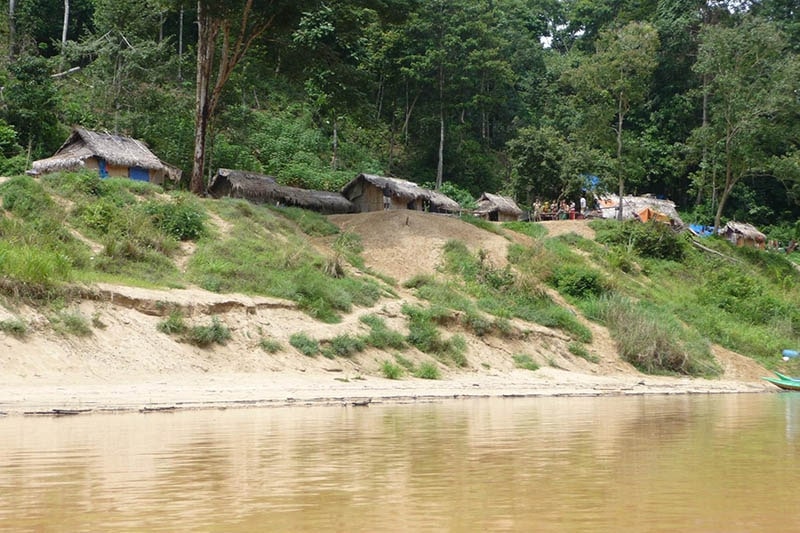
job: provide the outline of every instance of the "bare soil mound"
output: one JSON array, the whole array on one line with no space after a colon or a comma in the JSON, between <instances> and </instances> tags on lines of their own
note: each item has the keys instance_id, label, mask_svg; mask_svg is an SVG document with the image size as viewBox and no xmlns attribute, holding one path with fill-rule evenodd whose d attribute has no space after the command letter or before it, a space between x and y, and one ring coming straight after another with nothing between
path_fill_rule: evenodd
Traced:
<instances>
[{"instance_id":1,"label":"bare soil mound","mask_svg":"<svg viewBox=\"0 0 800 533\"><path fill-rule=\"evenodd\" d=\"M450 240L463 241L473 252L481 249L485 250L493 264L500 267L505 265L509 239L481 229L455 217L408 210L389 210L384 211L347 215L335 215L328 218L343 230L355 233L361 237L364 248L363 256L367 266L392 277L402 282L419 274L432 273L440 264L443 245Z\"/></svg>"}]
</instances>

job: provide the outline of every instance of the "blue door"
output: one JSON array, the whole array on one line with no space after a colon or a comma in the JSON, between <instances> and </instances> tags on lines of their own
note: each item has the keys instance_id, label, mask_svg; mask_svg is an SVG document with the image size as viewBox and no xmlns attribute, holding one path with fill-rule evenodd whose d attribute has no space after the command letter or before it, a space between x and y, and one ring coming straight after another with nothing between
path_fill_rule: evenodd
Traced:
<instances>
[{"instance_id":1,"label":"blue door","mask_svg":"<svg viewBox=\"0 0 800 533\"><path fill-rule=\"evenodd\" d=\"M107 169L106 162L104 159L98 158L98 163L99 173L100 177L104 179L108 177L108 173Z\"/></svg>"},{"instance_id":2,"label":"blue door","mask_svg":"<svg viewBox=\"0 0 800 533\"><path fill-rule=\"evenodd\" d=\"M149 182L149 171L141 167L135 166L129 168L129 178L133 180Z\"/></svg>"}]
</instances>

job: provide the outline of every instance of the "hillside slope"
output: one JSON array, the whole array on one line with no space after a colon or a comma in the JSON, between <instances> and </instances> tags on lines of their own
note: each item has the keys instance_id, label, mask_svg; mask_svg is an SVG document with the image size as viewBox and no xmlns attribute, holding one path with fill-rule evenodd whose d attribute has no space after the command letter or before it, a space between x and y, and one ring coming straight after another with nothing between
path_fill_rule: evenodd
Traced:
<instances>
[{"instance_id":1,"label":"hillside slope","mask_svg":"<svg viewBox=\"0 0 800 533\"><path fill-rule=\"evenodd\" d=\"M368 331L359 318L370 313L381 317L391 329L407 334L409 329L402 311L404 303L418 303L417 297L401 283L419 274L434 274L441 264L441 247L449 240L463 241L472 251L485 250L493 264L505 265L507 246L513 241L525 243L527 237L516 234L503 236L486 231L455 218L412 211L393 211L329 217L344 232L358 233L364 246L361 255L367 267L398 281L395 297L384 297L371 307L357 307L337 324L318 323L298 308L296 303L280 299L208 292L196 287L162 290L103 284L85 288L75 305L82 315L93 318L91 334L81 337L59 333L50 326L46 311L6 299L0 310L0 320L21 316L30 326L29 334L21 338L0 331L0 379L6 386L0 394L0 413L57 409L82 409L253 404L350 398L426 397L501 394L584 394L670 392L719 392L769 390L758 378L767 372L752 360L715 346L714 354L725 372L718 381L645 376L617 356L615 344L601 325L585 322L594 335L588 349L595 362L573 355L568 349L571 339L561 331L513 319L514 335L478 337L455 323L447 334L459 333L467 340L466 368L450 366L410 346L402 350L402 357L414 365L429 361L438 367L443 378L436 382L407 376L396 382L381 378L381 365L401 352L370 348L349 357L306 357L288 343L291 335L301 332L324 343L344 334L359 335ZM209 324L214 316L230 329L231 338L226 344L200 348L158 330L158 325L176 308L193 324ZM546 222L549 233L572 232L591 237L591 231L582 221ZM514 354L529 353L541 368L534 372L515 367ZM332 254L332 238L316 238L313 243L321 252ZM277 353L269 354L260 346L263 338L272 338L281 345ZM175 259L185 265L186 256Z\"/></svg>"}]
</instances>

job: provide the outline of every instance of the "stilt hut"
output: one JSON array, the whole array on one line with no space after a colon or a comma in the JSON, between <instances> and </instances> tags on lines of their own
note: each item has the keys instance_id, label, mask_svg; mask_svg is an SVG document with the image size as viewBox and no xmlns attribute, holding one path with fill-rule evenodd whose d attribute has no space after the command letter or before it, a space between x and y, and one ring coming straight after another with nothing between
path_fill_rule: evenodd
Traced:
<instances>
[{"instance_id":1,"label":"stilt hut","mask_svg":"<svg viewBox=\"0 0 800 533\"><path fill-rule=\"evenodd\" d=\"M764 249L766 244L766 236L751 225L744 223L729 221L721 231L722 236L736 246L749 246L761 249Z\"/></svg>"},{"instance_id":2,"label":"stilt hut","mask_svg":"<svg viewBox=\"0 0 800 533\"><path fill-rule=\"evenodd\" d=\"M519 208L514 200L508 197L484 192L477 201L477 207L474 211L475 216L491 221L518 221L524 212Z\"/></svg>"},{"instance_id":3,"label":"stilt hut","mask_svg":"<svg viewBox=\"0 0 800 533\"><path fill-rule=\"evenodd\" d=\"M352 202L357 212L377 211L387 209L405 209L443 213L457 213L461 211L460 205L455 201L441 193L423 188L415 183L400 179L362 173L342 188L342 195Z\"/></svg>"},{"instance_id":4,"label":"stilt hut","mask_svg":"<svg viewBox=\"0 0 800 533\"><path fill-rule=\"evenodd\" d=\"M163 162L141 141L132 138L105 132L92 131L76 126L68 138L52 157L32 162L33 175L87 169L96 170L102 178L111 177L120 177L162 185L168 180L176 182L180 180L181 172L178 168Z\"/></svg>"}]
</instances>

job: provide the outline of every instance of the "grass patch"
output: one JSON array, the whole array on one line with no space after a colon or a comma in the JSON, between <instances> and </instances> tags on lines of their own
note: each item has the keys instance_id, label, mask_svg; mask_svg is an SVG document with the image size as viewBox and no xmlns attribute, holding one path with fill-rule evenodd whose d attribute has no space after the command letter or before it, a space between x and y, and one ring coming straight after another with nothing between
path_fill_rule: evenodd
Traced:
<instances>
[{"instance_id":1,"label":"grass patch","mask_svg":"<svg viewBox=\"0 0 800 533\"><path fill-rule=\"evenodd\" d=\"M576 356L586 360L592 363L599 363L600 359L596 356L590 353L583 344L575 342L569 343L568 349L570 353Z\"/></svg>"},{"instance_id":2,"label":"grass patch","mask_svg":"<svg viewBox=\"0 0 800 533\"><path fill-rule=\"evenodd\" d=\"M0 320L0 331L7 334L20 338L26 336L28 329L27 324L22 320L18 318L10 318L8 319Z\"/></svg>"},{"instance_id":3,"label":"grass patch","mask_svg":"<svg viewBox=\"0 0 800 533\"><path fill-rule=\"evenodd\" d=\"M400 333L392 330L387 327L384 320L374 314L368 314L360 317L360 321L370 327L370 332L364 339L368 345L378 349L401 349L405 348L406 344L404 336Z\"/></svg>"},{"instance_id":4,"label":"grass patch","mask_svg":"<svg viewBox=\"0 0 800 533\"><path fill-rule=\"evenodd\" d=\"M166 319L157 324L157 330L168 335L185 333L187 329L183 315L180 311L172 311Z\"/></svg>"},{"instance_id":5,"label":"grass patch","mask_svg":"<svg viewBox=\"0 0 800 533\"><path fill-rule=\"evenodd\" d=\"M385 378L394 380L398 379L402 376L404 371L402 367L386 359L381 365L381 372Z\"/></svg>"},{"instance_id":6,"label":"grass patch","mask_svg":"<svg viewBox=\"0 0 800 533\"><path fill-rule=\"evenodd\" d=\"M505 232L503 230L501 225L486 220L469 214L462 214L460 217L463 221L482 229L498 235L505 236Z\"/></svg>"},{"instance_id":7,"label":"grass patch","mask_svg":"<svg viewBox=\"0 0 800 533\"><path fill-rule=\"evenodd\" d=\"M548 231L544 225L533 222L511 221L513 222L506 222L502 223L502 227L509 230L526 235L534 239L543 239L548 235Z\"/></svg>"},{"instance_id":8,"label":"grass patch","mask_svg":"<svg viewBox=\"0 0 800 533\"><path fill-rule=\"evenodd\" d=\"M79 310L61 310L50 318L51 325L56 332L63 334L67 334L82 337L88 336L92 334L91 324L88 318L82 314Z\"/></svg>"},{"instance_id":9,"label":"grass patch","mask_svg":"<svg viewBox=\"0 0 800 533\"><path fill-rule=\"evenodd\" d=\"M721 370L711 354L708 342L694 331L684 327L675 319L674 315L664 312L658 308L641 304L619 296L597 298L584 306L584 311L589 317L602 323L608 327L619 348L621 357L643 372L654 374L680 374L709 377L719 375Z\"/></svg>"},{"instance_id":10,"label":"grass patch","mask_svg":"<svg viewBox=\"0 0 800 533\"><path fill-rule=\"evenodd\" d=\"M331 339L328 348L333 356L345 357L349 357L364 350L367 345L366 341L361 337L348 334L342 334Z\"/></svg>"},{"instance_id":11,"label":"grass patch","mask_svg":"<svg viewBox=\"0 0 800 533\"><path fill-rule=\"evenodd\" d=\"M414 376L418 378L425 379L436 380L441 379L441 373L435 363L429 362L427 361L420 364L416 371L414 372Z\"/></svg>"},{"instance_id":12,"label":"grass patch","mask_svg":"<svg viewBox=\"0 0 800 533\"><path fill-rule=\"evenodd\" d=\"M275 339L267 338L262 338L259 342L259 347L264 351L269 354L273 354L277 353L281 351L283 347L281 343Z\"/></svg>"},{"instance_id":13,"label":"grass patch","mask_svg":"<svg viewBox=\"0 0 800 533\"><path fill-rule=\"evenodd\" d=\"M321 350L319 341L310 337L305 332L299 332L291 335L289 341L290 345L294 347L304 355L311 357L318 355Z\"/></svg>"},{"instance_id":14,"label":"grass patch","mask_svg":"<svg viewBox=\"0 0 800 533\"><path fill-rule=\"evenodd\" d=\"M188 328L186 335L187 342L202 347L207 347L214 343L224 345L231 337L231 333L227 326L218 319L218 317L212 317L212 324L195 326Z\"/></svg>"},{"instance_id":15,"label":"grass patch","mask_svg":"<svg viewBox=\"0 0 800 533\"><path fill-rule=\"evenodd\" d=\"M540 368L538 364L534 361L530 355L524 354L517 354L513 356L513 360L516 368L527 369L525 370L535 371Z\"/></svg>"}]
</instances>

